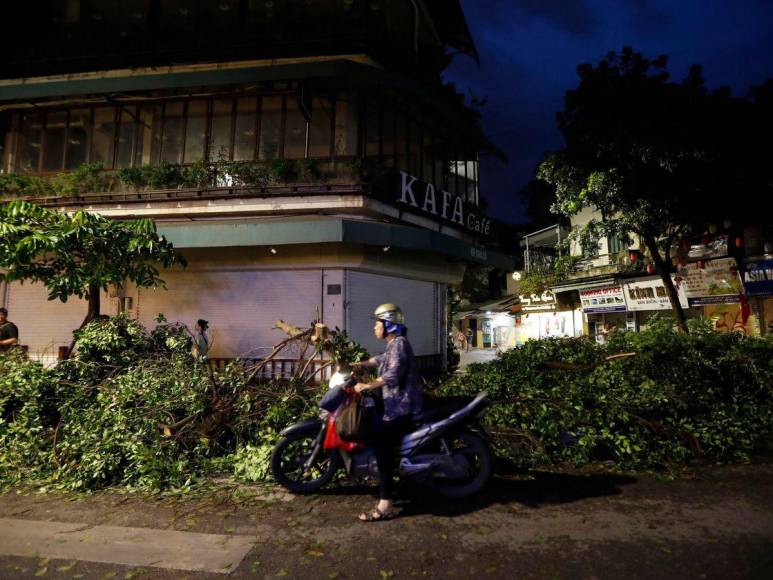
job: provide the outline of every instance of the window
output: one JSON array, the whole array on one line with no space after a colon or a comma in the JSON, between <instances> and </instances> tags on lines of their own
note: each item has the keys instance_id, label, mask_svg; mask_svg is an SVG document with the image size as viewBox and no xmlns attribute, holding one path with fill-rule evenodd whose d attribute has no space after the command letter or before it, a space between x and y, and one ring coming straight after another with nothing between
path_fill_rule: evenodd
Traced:
<instances>
[{"instance_id":1,"label":"window","mask_svg":"<svg viewBox=\"0 0 773 580\"><path fill-rule=\"evenodd\" d=\"M282 120L283 96L270 96L262 98L261 111L261 119L259 153L260 160L274 159L279 157L280 149L280 141L282 126Z\"/></svg>"},{"instance_id":2,"label":"window","mask_svg":"<svg viewBox=\"0 0 773 580\"><path fill-rule=\"evenodd\" d=\"M119 123L117 133L116 167L127 167L131 166L135 157L135 149L137 146L138 129L137 124L137 112L136 107L121 107L119 110Z\"/></svg>"},{"instance_id":3,"label":"window","mask_svg":"<svg viewBox=\"0 0 773 580\"><path fill-rule=\"evenodd\" d=\"M354 156L358 154L359 108L355 93L341 93L336 100L335 125L335 156Z\"/></svg>"},{"instance_id":4,"label":"window","mask_svg":"<svg viewBox=\"0 0 773 580\"><path fill-rule=\"evenodd\" d=\"M408 154L407 169L409 173L417 177L421 177L422 168L421 167L422 159L421 155L422 151L421 132L419 125L413 121L409 121L408 128Z\"/></svg>"},{"instance_id":5,"label":"window","mask_svg":"<svg viewBox=\"0 0 773 580\"><path fill-rule=\"evenodd\" d=\"M372 101L368 101L366 109L365 128L365 157L378 157L380 154L380 113L379 108L376 103Z\"/></svg>"},{"instance_id":6,"label":"window","mask_svg":"<svg viewBox=\"0 0 773 580\"><path fill-rule=\"evenodd\" d=\"M114 151L115 111L115 107L101 107L94 109L94 117L91 148L91 162L101 162L104 167L112 167Z\"/></svg>"},{"instance_id":7,"label":"window","mask_svg":"<svg viewBox=\"0 0 773 580\"><path fill-rule=\"evenodd\" d=\"M213 102L211 127L209 151L209 159L214 160L231 160L231 148L233 132L233 99L227 98L225 99L215 99Z\"/></svg>"},{"instance_id":8,"label":"window","mask_svg":"<svg viewBox=\"0 0 773 580\"><path fill-rule=\"evenodd\" d=\"M618 235L613 235L608 237L608 254L614 254L619 253L624 251L628 248L622 237Z\"/></svg>"},{"instance_id":9,"label":"window","mask_svg":"<svg viewBox=\"0 0 773 580\"><path fill-rule=\"evenodd\" d=\"M163 110L161 105L146 105L140 108L140 114L142 137L141 141L142 146L138 152L140 157L134 162L138 165L145 165L158 163L160 158L161 142L162 114Z\"/></svg>"},{"instance_id":10,"label":"window","mask_svg":"<svg viewBox=\"0 0 773 580\"><path fill-rule=\"evenodd\" d=\"M207 135L208 100L193 100L188 103L184 158L184 163L190 163L204 159L206 151Z\"/></svg>"},{"instance_id":11,"label":"window","mask_svg":"<svg viewBox=\"0 0 773 580\"><path fill-rule=\"evenodd\" d=\"M43 139L43 154L42 171L61 171L64 164L64 156L66 137L67 119L68 111L49 111L46 116L45 129Z\"/></svg>"},{"instance_id":12,"label":"window","mask_svg":"<svg viewBox=\"0 0 773 580\"><path fill-rule=\"evenodd\" d=\"M422 169L422 179L426 182L434 184L435 182L434 169L435 165L434 160L434 138L432 134L425 130L422 130L422 158L423 162Z\"/></svg>"},{"instance_id":13,"label":"window","mask_svg":"<svg viewBox=\"0 0 773 580\"><path fill-rule=\"evenodd\" d=\"M233 160L251 160L255 158L255 154L257 135L257 100L253 97L241 98L237 100L237 108L235 126L234 149Z\"/></svg>"},{"instance_id":14,"label":"window","mask_svg":"<svg viewBox=\"0 0 773 580\"><path fill-rule=\"evenodd\" d=\"M162 161L170 163L180 163L182 160L184 128L185 121L184 112L184 102L171 102L165 104L164 113L164 118L162 140Z\"/></svg>"},{"instance_id":15,"label":"window","mask_svg":"<svg viewBox=\"0 0 773 580\"><path fill-rule=\"evenodd\" d=\"M22 114L21 127L21 133L19 143L19 159L18 163L19 171L26 172L34 172L39 171L39 165L42 148L42 137L43 117L42 113L36 112Z\"/></svg>"},{"instance_id":16,"label":"window","mask_svg":"<svg viewBox=\"0 0 773 580\"><path fill-rule=\"evenodd\" d=\"M285 114L284 149L284 157L290 159L296 159L305 157L306 139L306 121L297 104L295 99L290 98L285 100L285 105L286 109Z\"/></svg>"},{"instance_id":17,"label":"window","mask_svg":"<svg viewBox=\"0 0 773 580\"><path fill-rule=\"evenodd\" d=\"M310 144L309 157L323 158L330 157L331 153L331 137L333 129L333 103L328 99L321 97L315 95L313 102L312 119L310 126Z\"/></svg>"},{"instance_id":18,"label":"window","mask_svg":"<svg viewBox=\"0 0 773 580\"><path fill-rule=\"evenodd\" d=\"M280 95L201 98L135 105L81 107L68 110L43 110L3 116L8 129L0 128L0 158L15 172L56 172L75 169L86 161L97 162L109 169L161 163L188 164L207 158L213 160L244 160L284 158L303 158L306 153L307 124L290 93ZM334 99L316 95L312 104L312 121L309 126L309 157L329 158L333 152L335 134L337 148L353 156L357 153L358 139L357 106L346 103L339 107ZM340 109L342 123L336 124L336 114Z\"/></svg>"},{"instance_id":19,"label":"window","mask_svg":"<svg viewBox=\"0 0 773 580\"><path fill-rule=\"evenodd\" d=\"M395 162L396 146L395 125L396 127L396 115L394 111L390 109L384 109L382 117L382 155L384 164L390 167L394 166Z\"/></svg>"},{"instance_id":20,"label":"window","mask_svg":"<svg viewBox=\"0 0 773 580\"><path fill-rule=\"evenodd\" d=\"M77 109L70 112L65 159L65 169L74 169L86 162L88 153L88 138L90 130L90 123L91 111L88 109Z\"/></svg>"}]
</instances>

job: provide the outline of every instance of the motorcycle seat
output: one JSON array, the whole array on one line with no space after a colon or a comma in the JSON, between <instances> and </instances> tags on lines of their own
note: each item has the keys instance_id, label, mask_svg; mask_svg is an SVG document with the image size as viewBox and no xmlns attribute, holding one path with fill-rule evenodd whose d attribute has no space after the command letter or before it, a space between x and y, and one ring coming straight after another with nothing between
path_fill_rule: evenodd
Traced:
<instances>
[{"instance_id":1,"label":"motorcycle seat","mask_svg":"<svg viewBox=\"0 0 773 580\"><path fill-rule=\"evenodd\" d=\"M422 410L418 414L414 416L414 422L418 424L425 424L435 422L446 418L457 411L465 407L473 401L475 397L469 396L453 396L449 397L442 397L424 398Z\"/></svg>"}]
</instances>

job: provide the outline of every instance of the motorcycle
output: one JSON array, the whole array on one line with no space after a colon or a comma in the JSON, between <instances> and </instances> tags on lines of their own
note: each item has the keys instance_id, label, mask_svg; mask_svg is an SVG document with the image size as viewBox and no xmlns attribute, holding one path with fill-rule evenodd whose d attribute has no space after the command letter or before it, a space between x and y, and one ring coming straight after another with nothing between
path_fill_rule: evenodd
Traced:
<instances>
[{"instance_id":1,"label":"motorcycle","mask_svg":"<svg viewBox=\"0 0 773 580\"><path fill-rule=\"evenodd\" d=\"M426 488L447 498L460 498L470 496L480 491L491 476L493 469L493 461L486 433L479 421L490 402L486 392L481 392L475 397L451 397L425 400L425 409L414 418L414 429L404 437L395 453L399 455L398 474L401 479ZM318 417L299 422L284 429L271 457L271 472L276 481L292 493L314 493L331 482L338 471L343 468L355 480L375 479L379 476L375 453L362 442L344 445L349 451L339 448L326 448L327 431L336 428L330 418L330 411L321 408ZM356 382L351 372L337 372L330 378L330 390L339 387L350 393Z\"/></svg>"}]
</instances>

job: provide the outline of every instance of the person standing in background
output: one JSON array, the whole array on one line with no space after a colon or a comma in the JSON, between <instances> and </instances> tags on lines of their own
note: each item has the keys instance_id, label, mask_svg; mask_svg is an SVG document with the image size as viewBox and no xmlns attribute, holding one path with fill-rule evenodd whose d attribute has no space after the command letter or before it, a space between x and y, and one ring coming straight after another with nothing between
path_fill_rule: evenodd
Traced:
<instances>
[{"instance_id":1,"label":"person standing in background","mask_svg":"<svg viewBox=\"0 0 773 580\"><path fill-rule=\"evenodd\" d=\"M195 327L194 342L192 349L194 357L199 358L206 358L210 347L210 343L211 339L207 333L209 322L203 319L199 319L197 322Z\"/></svg>"},{"instance_id":2,"label":"person standing in background","mask_svg":"<svg viewBox=\"0 0 773 580\"><path fill-rule=\"evenodd\" d=\"M18 344L18 327L13 323L7 320L7 316L8 312L6 308L2 307L0 310L0 351L8 350L11 347Z\"/></svg>"}]
</instances>

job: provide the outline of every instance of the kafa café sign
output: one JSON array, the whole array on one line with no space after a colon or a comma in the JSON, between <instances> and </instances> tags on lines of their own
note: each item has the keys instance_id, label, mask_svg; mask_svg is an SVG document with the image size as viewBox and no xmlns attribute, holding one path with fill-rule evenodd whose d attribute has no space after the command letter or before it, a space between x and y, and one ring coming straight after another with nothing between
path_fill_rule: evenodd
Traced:
<instances>
[{"instance_id":1,"label":"kafa caf\u00e9 sign","mask_svg":"<svg viewBox=\"0 0 773 580\"><path fill-rule=\"evenodd\" d=\"M407 207L417 213L439 218L479 236L489 236L492 228L492 221L487 217L475 206L464 202L463 198L444 190L437 190L433 184L424 182L400 170L399 175L397 203Z\"/></svg>"}]
</instances>

